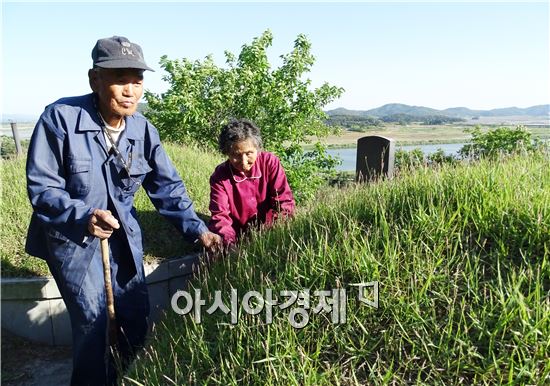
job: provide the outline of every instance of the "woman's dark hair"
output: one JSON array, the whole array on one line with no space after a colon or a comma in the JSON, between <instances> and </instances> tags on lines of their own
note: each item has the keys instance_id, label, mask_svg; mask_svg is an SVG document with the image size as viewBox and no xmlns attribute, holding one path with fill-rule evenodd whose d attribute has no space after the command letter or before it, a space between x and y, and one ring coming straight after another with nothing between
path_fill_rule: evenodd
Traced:
<instances>
[{"instance_id":1,"label":"woman's dark hair","mask_svg":"<svg viewBox=\"0 0 550 386\"><path fill-rule=\"evenodd\" d=\"M260 130L254 123L246 119L236 119L223 126L218 140L219 150L225 155L229 155L230 152L234 144L245 140L252 139L255 143L258 150L262 147L262 142Z\"/></svg>"}]
</instances>

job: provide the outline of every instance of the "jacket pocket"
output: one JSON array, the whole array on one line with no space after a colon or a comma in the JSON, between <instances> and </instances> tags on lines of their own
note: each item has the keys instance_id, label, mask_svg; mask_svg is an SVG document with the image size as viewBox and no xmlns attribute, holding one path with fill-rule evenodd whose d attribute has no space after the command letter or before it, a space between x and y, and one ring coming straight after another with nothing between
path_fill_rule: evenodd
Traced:
<instances>
[{"instance_id":1,"label":"jacket pocket","mask_svg":"<svg viewBox=\"0 0 550 386\"><path fill-rule=\"evenodd\" d=\"M86 248L82 248L59 232L50 228L47 232L47 246L49 254L48 261L51 270L55 270L57 272L52 272L62 293L67 290L74 294L79 293L83 281L87 273L89 265L95 251L98 250L99 242L96 237Z\"/></svg>"},{"instance_id":2,"label":"jacket pocket","mask_svg":"<svg viewBox=\"0 0 550 386\"><path fill-rule=\"evenodd\" d=\"M71 195L84 196L88 194L90 190L91 183L92 163L92 159L83 159L69 158L68 163L68 172L66 189Z\"/></svg>"},{"instance_id":3,"label":"jacket pocket","mask_svg":"<svg viewBox=\"0 0 550 386\"><path fill-rule=\"evenodd\" d=\"M51 228L47 230L47 247L49 252L49 256L53 258L61 263L68 257L72 256L76 248L76 244L70 240L61 233Z\"/></svg>"},{"instance_id":4,"label":"jacket pocket","mask_svg":"<svg viewBox=\"0 0 550 386\"><path fill-rule=\"evenodd\" d=\"M152 169L145 160L133 161L130 167L130 178L123 178L123 182L124 186L122 190L124 194L133 196L141 186L146 176Z\"/></svg>"}]
</instances>

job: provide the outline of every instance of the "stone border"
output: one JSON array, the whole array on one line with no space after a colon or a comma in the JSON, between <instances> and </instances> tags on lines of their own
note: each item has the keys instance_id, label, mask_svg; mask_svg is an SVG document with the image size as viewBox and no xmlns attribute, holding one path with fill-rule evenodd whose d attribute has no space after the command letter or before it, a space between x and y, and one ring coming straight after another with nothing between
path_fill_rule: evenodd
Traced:
<instances>
[{"instance_id":1,"label":"stone border","mask_svg":"<svg viewBox=\"0 0 550 386\"><path fill-rule=\"evenodd\" d=\"M64 303L53 278L49 277L39 277L35 278L1 278L1 327L16 335L38 342L54 345L71 345L72 341L70 320ZM152 321L158 320L163 310L169 307L172 295L177 291L185 288L192 273L192 266L198 263L199 253L178 258L166 260L159 263L145 265L146 280L148 287Z\"/></svg>"}]
</instances>

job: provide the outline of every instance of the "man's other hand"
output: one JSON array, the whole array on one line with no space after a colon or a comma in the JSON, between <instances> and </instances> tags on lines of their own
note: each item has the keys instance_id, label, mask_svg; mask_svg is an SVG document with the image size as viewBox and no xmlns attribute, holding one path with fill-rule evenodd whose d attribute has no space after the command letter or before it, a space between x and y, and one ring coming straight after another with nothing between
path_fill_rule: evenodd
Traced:
<instances>
[{"instance_id":1,"label":"man's other hand","mask_svg":"<svg viewBox=\"0 0 550 386\"><path fill-rule=\"evenodd\" d=\"M214 233L208 231L203 233L199 236L199 240L204 247L206 249L211 252L217 252L221 251L223 246L222 242L222 238L218 235Z\"/></svg>"}]
</instances>

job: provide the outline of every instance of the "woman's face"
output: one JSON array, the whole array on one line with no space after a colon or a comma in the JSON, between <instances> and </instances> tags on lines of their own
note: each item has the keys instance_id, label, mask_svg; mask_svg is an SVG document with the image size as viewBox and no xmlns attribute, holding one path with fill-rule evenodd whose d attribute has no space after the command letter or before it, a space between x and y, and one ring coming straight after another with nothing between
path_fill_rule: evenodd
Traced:
<instances>
[{"instance_id":1,"label":"woman's face","mask_svg":"<svg viewBox=\"0 0 550 386\"><path fill-rule=\"evenodd\" d=\"M233 145L229 154L228 157L231 164L234 168L246 174L250 172L257 158L258 150L255 144L254 140L249 138L243 141L238 142Z\"/></svg>"}]
</instances>

